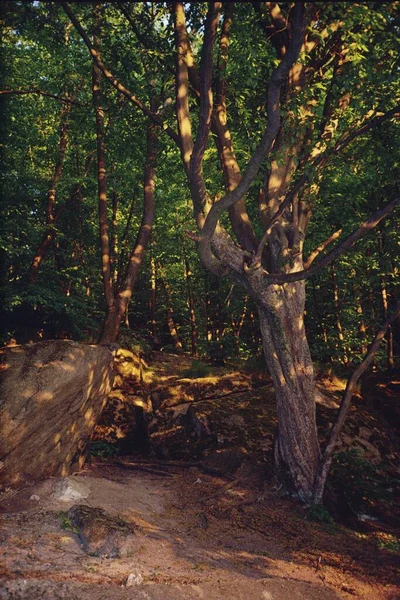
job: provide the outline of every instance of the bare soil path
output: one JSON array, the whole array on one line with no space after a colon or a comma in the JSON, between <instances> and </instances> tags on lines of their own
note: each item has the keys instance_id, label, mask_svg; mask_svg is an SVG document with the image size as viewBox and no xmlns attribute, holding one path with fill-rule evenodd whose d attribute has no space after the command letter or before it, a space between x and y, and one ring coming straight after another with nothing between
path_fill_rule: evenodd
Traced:
<instances>
[{"instance_id":1,"label":"bare soil path","mask_svg":"<svg viewBox=\"0 0 400 600\"><path fill-rule=\"evenodd\" d=\"M0 599L123 600L141 598L148 600L208 599L259 600L335 600L349 598L373 598L377 600L396 600L400 590L396 585L395 555L383 552L374 554L358 539L338 530L329 533L320 526L305 520L300 510L289 500L265 491L255 498L254 491L199 472L196 468L182 469L171 467L168 475L158 475L135 468L141 464L125 457L125 468L109 461L97 461L71 479L84 483L91 491L83 503L101 508L133 525L136 532L133 551L124 558L112 559L89 556L82 550L76 534L64 526L62 514L77 501L63 502L54 498L53 491L57 480L49 480L23 490L1 503L0 574ZM130 575L134 585L126 586ZM31 500L32 495L41 499Z\"/></svg>"}]
</instances>

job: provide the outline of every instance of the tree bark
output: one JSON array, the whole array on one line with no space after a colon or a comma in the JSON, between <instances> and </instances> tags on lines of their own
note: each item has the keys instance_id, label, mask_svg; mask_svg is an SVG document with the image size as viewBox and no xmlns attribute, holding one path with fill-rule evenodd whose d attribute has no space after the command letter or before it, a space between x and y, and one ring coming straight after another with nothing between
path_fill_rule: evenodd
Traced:
<instances>
[{"instance_id":1,"label":"tree bark","mask_svg":"<svg viewBox=\"0 0 400 600\"><path fill-rule=\"evenodd\" d=\"M174 312L172 304L172 296L170 288L168 283L164 276L161 276L161 279L165 294L166 298L167 308L167 324L170 335L176 352L180 354L183 350L182 345L175 322L174 317ZM162 272L162 268L160 268L160 273Z\"/></svg>"},{"instance_id":2,"label":"tree bark","mask_svg":"<svg viewBox=\"0 0 400 600\"><path fill-rule=\"evenodd\" d=\"M195 305L193 292L192 285L192 274L189 262L187 257L185 256L184 260L185 264L185 272L187 285L188 299L189 316L191 328L191 354L194 358L198 356L198 335L196 319Z\"/></svg>"},{"instance_id":3,"label":"tree bark","mask_svg":"<svg viewBox=\"0 0 400 600\"><path fill-rule=\"evenodd\" d=\"M147 127L147 141L144 171L144 212L133 250L130 255L128 264L121 282L116 293L113 292L113 302L107 305L107 312L100 338L98 343L106 345L117 342L121 322L126 314L133 292L151 235L155 208L155 184L158 138L157 126L149 119ZM155 106L157 102L155 98L151 100L151 105Z\"/></svg>"},{"instance_id":4,"label":"tree bark","mask_svg":"<svg viewBox=\"0 0 400 600\"><path fill-rule=\"evenodd\" d=\"M275 462L280 478L292 492L296 493L303 501L311 501L320 455L317 435L315 411L315 387L314 372L304 326L305 282L299 282L294 285L270 286L261 294L262 303L258 302L258 308L264 352L268 368L274 382L277 405L278 429L274 450Z\"/></svg>"}]
</instances>

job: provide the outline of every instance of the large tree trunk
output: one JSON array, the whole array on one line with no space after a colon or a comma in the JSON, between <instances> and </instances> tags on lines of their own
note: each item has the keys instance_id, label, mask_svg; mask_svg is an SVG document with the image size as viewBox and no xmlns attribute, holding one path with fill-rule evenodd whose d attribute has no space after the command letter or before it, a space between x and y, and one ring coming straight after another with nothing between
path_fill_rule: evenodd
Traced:
<instances>
[{"instance_id":1,"label":"large tree trunk","mask_svg":"<svg viewBox=\"0 0 400 600\"><path fill-rule=\"evenodd\" d=\"M269 286L262 294L262 303L258 303L260 322L264 351L268 368L274 382L277 405L278 429L275 447L275 462L281 480L304 501L311 500L315 476L317 472L320 455L315 418L315 384L313 367L303 321L305 294L305 285L303 281L281 286Z\"/></svg>"}]
</instances>

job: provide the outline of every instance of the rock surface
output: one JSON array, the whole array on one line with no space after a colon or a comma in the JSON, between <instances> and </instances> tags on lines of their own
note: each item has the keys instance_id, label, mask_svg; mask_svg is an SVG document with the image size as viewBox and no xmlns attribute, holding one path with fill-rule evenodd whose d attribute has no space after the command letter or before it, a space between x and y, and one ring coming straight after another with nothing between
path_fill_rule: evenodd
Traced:
<instances>
[{"instance_id":1,"label":"rock surface","mask_svg":"<svg viewBox=\"0 0 400 600\"><path fill-rule=\"evenodd\" d=\"M80 468L84 462L86 449L94 428L111 389L113 356L107 348L87 345L65 340L58 340L6 348L1 351L0 409L0 487L17 486L28 480L36 480L55 475L65 476Z\"/></svg>"},{"instance_id":2,"label":"rock surface","mask_svg":"<svg viewBox=\"0 0 400 600\"><path fill-rule=\"evenodd\" d=\"M115 517L110 516L102 509L84 505L75 505L68 512L68 516L71 522L72 527L77 533L82 544L83 549L88 555L105 558L118 558L123 555L128 553L132 545L134 532L132 526L128 523Z\"/></svg>"},{"instance_id":3,"label":"rock surface","mask_svg":"<svg viewBox=\"0 0 400 600\"><path fill-rule=\"evenodd\" d=\"M72 478L66 478L61 479L55 483L53 495L55 499L67 502L85 499L89 496L90 492L90 487L85 483L79 480Z\"/></svg>"}]
</instances>

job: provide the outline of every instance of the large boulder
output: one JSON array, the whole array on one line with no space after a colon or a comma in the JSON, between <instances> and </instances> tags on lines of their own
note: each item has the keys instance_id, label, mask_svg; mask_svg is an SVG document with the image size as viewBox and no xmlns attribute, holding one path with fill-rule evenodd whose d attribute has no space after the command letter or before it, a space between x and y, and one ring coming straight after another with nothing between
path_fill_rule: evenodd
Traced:
<instances>
[{"instance_id":1,"label":"large boulder","mask_svg":"<svg viewBox=\"0 0 400 600\"><path fill-rule=\"evenodd\" d=\"M37 480L50 476L65 476L80 468L84 464L86 450L96 423L103 409L112 385L113 354L105 347L89 345L65 340L57 340L22 346L15 346L2 349L0 355L0 486L18 486L28 480Z\"/></svg>"}]
</instances>

